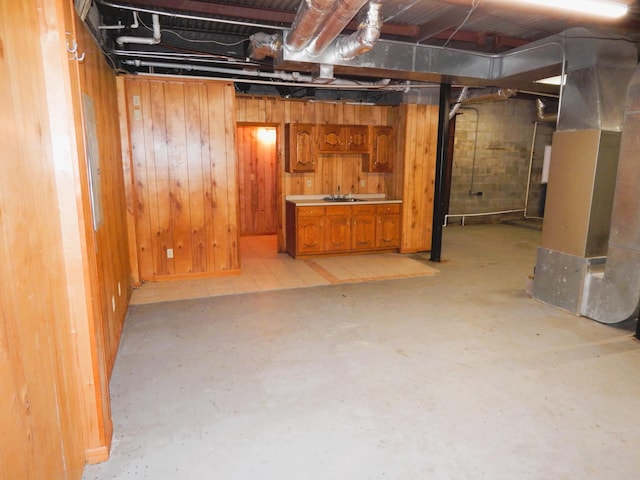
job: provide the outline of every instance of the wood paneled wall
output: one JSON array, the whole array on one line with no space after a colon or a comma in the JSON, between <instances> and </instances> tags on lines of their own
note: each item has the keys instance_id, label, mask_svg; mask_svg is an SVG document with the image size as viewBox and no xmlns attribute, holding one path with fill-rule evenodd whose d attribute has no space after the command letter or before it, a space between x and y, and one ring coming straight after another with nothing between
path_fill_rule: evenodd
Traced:
<instances>
[{"instance_id":1,"label":"wood paneled wall","mask_svg":"<svg viewBox=\"0 0 640 480\"><path fill-rule=\"evenodd\" d=\"M43 18L48 18L51 12L39 1L16 2L11 0L0 0L0 95L2 126L2 150L0 154L0 332L0 477L9 479L80 478L84 461L84 445L80 418L82 409L77 383L76 365L73 356L72 324L65 282L64 247L59 218L52 130L50 126L46 82L51 69L60 69L63 64L52 45L41 42L41 34L56 38L57 32L43 24Z\"/></svg>"},{"instance_id":2,"label":"wood paneled wall","mask_svg":"<svg viewBox=\"0 0 640 480\"><path fill-rule=\"evenodd\" d=\"M124 217L124 200L114 76L91 36L77 18L71 0L27 0L23 2L0 0L0 100L2 104L3 148L0 166L0 274L5 281L0 289L0 393L2 436L0 450L2 478L33 478L80 479L85 461L98 461L107 459L112 435L108 384L127 307L131 284ZM100 180L105 221L96 233L92 227L82 102L85 93L93 100L101 169ZM75 42L84 60L79 63L66 49Z\"/></svg>"},{"instance_id":3,"label":"wood paneled wall","mask_svg":"<svg viewBox=\"0 0 640 480\"><path fill-rule=\"evenodd\" d=\"M124 99L120 103L126 110L126 132L130 151L124 151L125 162L130 159L133 184L129 204L135 225L136 257L140 280L164 280L189 276L205 276L239 269L238 244L238 193L235 135L235 94L232 84L209 81L127 77L120 92Z\"/></svg>"},{"instance_id":4,"label":"wood paneled wall","mask_svg":"<svg viewBox=\"0 0 640 480\"><path fill-rule=\"evenodd\" d=\"M77 137L79 165L77 174L80 180L85 216L82 223L87 244L87 256L84 274L87 285L85 289L93 300L89 306L88 317L91 323L83 340L96 347L81 362L81 370L86 390L84 396L90 422L87 431L87 460L92 463L108 459L112 433L112 425L109 392L109 382L119 344L132 287L125 211L125 194L122 164L117 92L115 75L107 64L105 58L86 27L77 16L73 15L75 23L74 35L85 60L81 62L71 62L72 75L77 75L78 84L75 88L75 110L82 115L76 118L77 131L82 134ZM100 166L99 180L104 219L96 232L93 228L88 188L87 131L82 132L85 125L82 101L84 97L90 98L94 107L96 132Z\"/></svg>"},{"instance_id":5,"label":"wood paneled wall","mask_svg":"<svg viewBox=\"0 0 640 480\"><path fill-rule=\"evenodd\" d=\"M343 103L334 103L308 102L300 100L287 100L275 97L237 96L237 122L278 124L279 147L278 152L278 225L279 249L283 252L286 248L283 228L284 222L284 196L288 194L335 194L339 185L342 193L386 193L389 197L400 198L402 183L402 166L394 169L393 173L362 172L362 155L357 154L331 155L322 155L318 157L316 171L309 173L284 173L284 124L291 123L389 125L399 127L398 107L358 105Z\"/></svg>"},{"instance_id":6,"label":"wood paneled wall","mask_svg":"<svg viewBox=\"0 0 640 480\"><path fill-rule=\"evenodd\" d=\"M403 141L402 148L404 152L403 198L401 251L405 253L431 250L431 243L434 197L435 164L437 152L437 139L438 107L431 105L413 105L402 105L403 127L401 137Z\"/></svg>"}]
</instances>

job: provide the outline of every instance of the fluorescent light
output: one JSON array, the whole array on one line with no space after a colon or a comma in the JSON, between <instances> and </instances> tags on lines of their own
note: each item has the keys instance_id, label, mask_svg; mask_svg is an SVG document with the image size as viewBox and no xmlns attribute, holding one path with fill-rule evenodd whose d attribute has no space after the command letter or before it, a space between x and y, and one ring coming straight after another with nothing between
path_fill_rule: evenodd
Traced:
<instances>
[{"instance_id":1,"label":"fluorescent light","mask_svg":"<svg viewBox=\"0 0 640 480\"><path fill-rule=\"evenodd\" d=\"M537 80L534 82L537 83L551 85L564 85L566 81L566 74L565 76L557 75L559 76L555 76Z\"/></svg>"},{"instance_id":2,"label":"fluorescent light","mask_svg":"<svg viewBox=\"0 0 640 480\"><path fill-rule=\"evenodd\" d=\"M605 0L509 0L509 3L516 3L529 4L538 7L542 7L569 11L581 14L597 16L608 18L619 18L627 14L629 6L623 3Z\"/></svg>"}]
</instances>

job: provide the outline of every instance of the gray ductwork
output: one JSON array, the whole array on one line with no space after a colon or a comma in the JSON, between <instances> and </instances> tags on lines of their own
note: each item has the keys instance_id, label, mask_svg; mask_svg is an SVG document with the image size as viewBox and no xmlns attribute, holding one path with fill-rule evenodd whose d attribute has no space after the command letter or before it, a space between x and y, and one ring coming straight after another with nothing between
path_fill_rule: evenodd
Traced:
<instances>
[{"instance_id":1,"label":"gray ductwork","mask_svg":"<svg viewBox=\"0 0 640 480\"><path fill-rule=\"evenodd\" d=\"M337 0L330 14L326 17L324 22L314 37L305 49L306 52L313 57L317 56L323 53L329 45L333 42L360 10L368 0Z\"/></svg>"},{"instance_id":2,"label":"gray ductwork","mask_svg":"<svg viewBox=\"0 0 640 480\"><path fill-rule=\"evenodd\" d=\"M262 33L252 35L248 54L251 59L261 60L267 57L277 57L282 50L294 53L305 51L305 55L316 56L322 54L326 49L339 35L368 0L304 0L300 5L295 19L290 30L286 33L283 44L279 34L270 35ZM372 49L379 39L381 26L381 4L376 1L371 1L369 7L366 18L352 35L340 39L331 55L342 60L349 60Z\"/></svg>"},{"instance_id":3,"label":"gray ductwork","mask_svg":"<svg viewBox=\"0 0 640 480\"><path fill-rule=\"evenodd\" d=\"M637 170L636 156L640 143L636 138L640 123L636 112L640 103L635 77L629 95L626 113L624 93L637 66L637 48L633 43L618 39L582 35L578 42L569 36L566 40L566 82L560 102L557 126L553 138L544 222L534 277L533 296L537 299L604 323L615 323L627 319L637 308L640 291L640 194L631 165Z\"/></svg>"},{"instance_id":4,"label":"gray ductwork","mask_svg":"<svg viewBox=\"0 0 640 480\"><path fill-rule=\"evenodd\" d=\"M557 113L551 114L546 112L547 106L543 99L538 98L536 101L536 121L541 123L552 122L557 122L558 117Z\"/></svg>"},{"instance_id":5,"label":"gray ductwork","mask_svg":"<svg viewBox=\"0 0 640 480\"><path fill-rule=\"evenodd\" d=\"M452 107L449 114L449 119L452 119L456 114L462 105L471 104L476 104L500 101L506 100L512 97L517 93L517 89L496 89L487 93L482 93L473 95L469 95L469 87L464 87Z\"/></svg>"},{"instance_id":6,"label":"gray ductwork","mask_svg":"<svg viewBox=\"0 0 640 480\"><path fill-rule=\"evenodd\" d=\"M381 17L381 3L372 1L370 3L365 21L360 23L356 32L347 37L342 37L337 43L337 53L339 57L348 60L371 50L379 39L382 22Z\"/></svg>"},{"instance_id":7,"label":"gray ductwork","mask_svg":"<svg viewBox=\"0 0 640 480\"><path fill-rule=\"evenodd\" d=\"M336 0L303 0L300 5L285 42L285 46L289 51L298 52L305 48L314 37L319 30L326 18L332 10Z\"/></svg>"},{"instance_id":8,"label":"gray ductwork","mask_svg":"<svg viewBox=\"0 0 640 480\"><path fill-rule=\"evenodd\" d=\"M255 60L262 60L268 57L276 57L282 45L282 40L280 34L273 34L271 35L259 32L250 36L250 42L248 50L248 56Z\"/></svg>"},{"instance_id":9,"label":"gray ductwork","mask_svg":"<svg viewBox=\"0 0 640 480\"><path fill-rule=\"evenodd\" d=\"M581 314L603 323L615 323L623 321L635 315L640 304L640 184L638 176L640 141L640 68L638 66L628 87L615 190L607 255L603 270L602 265L590 267L585 279Z\"/></svg>"}]
</instances>

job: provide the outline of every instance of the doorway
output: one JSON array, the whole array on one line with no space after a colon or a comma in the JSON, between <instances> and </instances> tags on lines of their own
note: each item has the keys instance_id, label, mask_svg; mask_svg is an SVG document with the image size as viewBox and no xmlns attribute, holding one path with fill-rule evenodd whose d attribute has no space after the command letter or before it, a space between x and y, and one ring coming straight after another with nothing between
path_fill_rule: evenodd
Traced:
<instances>
[{"instance_id":1,"label":"doorway","mask_svg":"<svg viewBox=\"0 0 640 480\"><path fill-rule=\"evenodd\" d=\"M252 125L239 125L237 129L237 141L240 224L240 236L277 235L277 130L275 126Z\"/></svg>"}]
</instances>

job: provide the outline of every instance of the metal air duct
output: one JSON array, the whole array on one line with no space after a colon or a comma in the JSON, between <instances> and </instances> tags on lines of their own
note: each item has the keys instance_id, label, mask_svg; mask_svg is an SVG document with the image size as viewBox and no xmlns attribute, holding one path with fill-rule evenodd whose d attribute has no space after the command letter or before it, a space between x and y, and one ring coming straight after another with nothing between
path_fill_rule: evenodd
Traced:
<instances>
[{"instance_id":1,"label":"metal air duct","mask_svg":"<svg viewBox=\"0 0 640 480\"><path fill-rule=\"evenodd\" d=\"M365 21L360 23L356 32L347 37L341 38L337 43L337 53L339 57L348 60L367 52L374 47L379 38L382 21L380 16L381 2L370 2Z\"/></svg>"},{"instance_id":2,"label":"metal air duct","mask_svg":"<svg viewBox=\"0 0 640 480\"><path fill-rule=\"evenodd\" d=\"M262 32L259 32L250 36L250 42L248 50L248 56L255 60L262 60L267 57L276 57L282 45L282 40L280 34L274 34L270 35Z\"/></svg>"},{"instance_id":3,"label":"metal air duct","mask_svg":"<svg viewBox=\"0 0 640 480\"><path fill-rule=\"evenodd\" d=\"M536 101L536 121L541 123L550 122L557 122L558 114L552 114L546 113L546 109L547 105L542 99L538 98Z\"/></svg>"},{"instance_id":4,"label":"metal air duct","mask_svg":"<svg viewBox=\"0 0 640 480\"><path fill-rule=\"evenodd\" d=\"M633 108L625 113L624 96L619 93L628 86L636 68L638 51L635 45L621 38L567 36L565 42L567 66L566 81L560 102L557 128L553 135L546 203L541 242L536 262L533 293L535 298L575 313L591 317L605 323L620 322L629 310L635 309L640 288L637 284L640 267L632 247L640 242L640 236L632 232L639 229L638 204L640 196L636 186L624 188L624 182L631 182L634 177L628 166L638 145L622 147L622 129L629 136L637 135L638 124L633 115ZM630 102L639 103L630 93ZM607 275L601 272L606 261ZM633 140L626 138L627 145Z\"/></svg>"},{"instance_id":5,"label":"metal air duct","mask_svg":"<svg viewBox=\"0 0 640 480\"><path fill-rule=\"evenodd\" d=\"M323 24L305 50L310 56L314 57L322 54L332 41L336 39L350 21L352 20L367 1L368 0L338 0L335 4L330 14L326 16ZM287 44L289 42L287 34Z\"/></svg>"},{"instance_id":6,"label":"metal air duct","mask_svg":"<svg viewBox=\"0 0 640 480\"><path fill-rule=\"evenodd\" d=\"M337 0L303 0L299 7L295 18L285 41L285 47L291 51L296 52L300 51L305 48L314 37L327 17Z\"/></svg>"},{"instance_id":7,"label":"metal air duct","mask_svg":"<svg viewBox=\"0 0 640 480\"><path fill-rule=\"evenodd\" d=\"M631 80L627 92L627 99L624 117L620 148L607 255L603 270L601 265L592 266L588 271L585 279L581 314L603 323L617 323L628 319L636 313L640 304L640 184L637 179L640 162L637 155L640 150L640 69L638 66Z\"/></svg>"}]
</instances>

